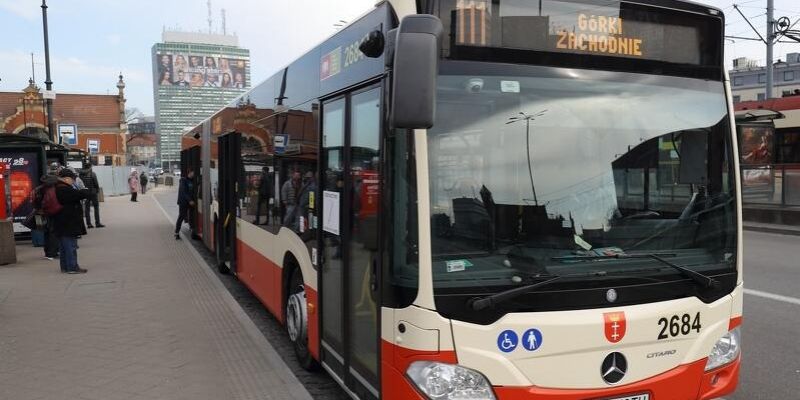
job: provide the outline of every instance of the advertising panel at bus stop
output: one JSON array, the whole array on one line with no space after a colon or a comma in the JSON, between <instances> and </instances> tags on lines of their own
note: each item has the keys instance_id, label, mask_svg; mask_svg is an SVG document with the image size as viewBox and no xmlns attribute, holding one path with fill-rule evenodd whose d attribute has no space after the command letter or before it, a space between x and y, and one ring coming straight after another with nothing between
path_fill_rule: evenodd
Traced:
<instances>
[{"instance_id":1,"label":"advertising panel at bus stop","mask_svg":"<svg viewBox=\"0 0 800 400\"><path fill-rule=\"evenodd\" d=\"M10 195L9 175L4 163L0 163L0 220L5 220L9 217L8 212L10 208Z\"/></svg>"},{"instance_id":2,"label":"advertising panel at bus stop","mask_svg":"<svg viewBox=\"0 0 800 400\"><path fill-rule=\"evenodd\" d=\"M774 172L771 166L774 162L774 125L761 123L749 125L745 124L739 124L740 158L740 162L742 166L742 177L743 195L752 200L754 196L761 197L771 201L775 188Z\"/></svg>"},{"instance_id":3,"label":"advertising panel at bus stop","mask_svg":"<svg viewBox=\"0 0 800 400\"><path fill-rule=\"evenodd\" d=\"M31 200L31 193L36 186L40 175L37 159L37 154L34 152L22 152L3 150L0 153L0 164L3 164L3 168L11 172L7 175L11 181L6 185L10 188L11 206L10 211L13 218L15 231L22 231L28 229L22 227L21 223L31 212L33 208Z\"/></svg>"}]
</instances>

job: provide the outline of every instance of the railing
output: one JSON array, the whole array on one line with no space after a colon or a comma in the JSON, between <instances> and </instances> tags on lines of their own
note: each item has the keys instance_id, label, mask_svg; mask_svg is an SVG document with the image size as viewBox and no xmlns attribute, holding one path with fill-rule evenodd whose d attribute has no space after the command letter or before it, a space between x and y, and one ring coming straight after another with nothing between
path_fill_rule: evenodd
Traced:
<instances>
[{"instance_id":1,"label":"railing","mask_svg":"<svg viewBox=\"0 0 800 400\"><path fill-rule=\"evenodd\" d=\"M748 204L783 206L800 206L800 164L768 164L764 165L745 165L741 166L742 174L742 193L743 203Z\"/></svg>"}]
</instances>

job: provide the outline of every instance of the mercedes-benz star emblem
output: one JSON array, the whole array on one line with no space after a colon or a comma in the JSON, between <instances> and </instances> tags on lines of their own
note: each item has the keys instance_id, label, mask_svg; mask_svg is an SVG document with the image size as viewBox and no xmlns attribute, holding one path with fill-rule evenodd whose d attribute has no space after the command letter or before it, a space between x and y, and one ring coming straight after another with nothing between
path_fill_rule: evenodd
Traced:
<instances>
[{"instance_id":1,"label":"mercedes-benz star emblem","mask_svg":"<svg viewBox=\"0 0 800 400\"><path fill-rule=\"evenodd\" d=\"M624 377L627 371L627 361L622 353L614 352L608 355L604 360L601 367L601 376L604 381L609 384L616 384Z\"/></svg>"},{"instance_id":2,"label":"mercedes-benz star emblem","mask_svg":"<svg viewBox=\"0 0 800 400\"><path fill-rule=\"evenodd\" d=\"M606 293L606 298L608 302L613 303L617 300L618 296L617 291L614 289L609 289Z\"/></svg>"}]
</instances>

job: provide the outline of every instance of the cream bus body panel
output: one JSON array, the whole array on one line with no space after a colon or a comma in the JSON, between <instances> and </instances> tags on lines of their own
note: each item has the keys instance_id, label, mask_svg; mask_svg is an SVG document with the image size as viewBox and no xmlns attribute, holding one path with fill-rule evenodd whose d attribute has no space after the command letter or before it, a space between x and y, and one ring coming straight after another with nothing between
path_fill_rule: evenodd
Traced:
<instances>
[{"instance_id":1,"label":"cream bus body panel","mask_svg":"<svg viewBox=\"0 0 800 400\"><path fill-rule=\"evenodd\" d=\"M609 387L602 379L600 368L604 358L613 351L623 352L628 362L628 372L618 385L625 385L656 376L682 365L706 358L719 338L728 331L733 296L727 296L711 304L704 304L695 297L641 305L600 309L534 313L520 313L508 314L493 324L485 326L452 321L459 364L481 371L493 385L508 386L531 386L565 389L592 389ZM702 328L698 334L692 329L688 335L680 335L662 340L657 339L661 330L658 319L687 314L693 319L698 312ZM624 312L627 326L623 338L617 343L612 343L606 339L603 313ZM506 354L497 348L498 337L506 329L520 334L520 342L516 349ZM535 351L525 350L522 333L532 328L540 330L542 334L541 342Z\"/></svg>"},{"instance_id":2,"label":"cream bus body panel","mask_svg":"<svg viewBox=\"0 0 800 400\"><path fill-rule=\"evenodd\" d=\"M305 285L313 290L317 291L317 271L313 268L307 245L294 232L282 226L276 235L242 219L237 218L237 239L254 250L279 268L283 268L284 256L288 253L292 254L297 261L302 272Z\"/></svg>"},{"instance_id":3,"label":"cream bus body panel","mask_svg":"<svg viewBox=\"0 0 800 400\"><path fill-rule=\"evenodd\" d=\"M444 351L454 351L454 345L450 320L441 316L438 312L417 307L413 305L402 309L381 308L381 317L383 322L381 326L382 330L381 335L382 340L405 349L427 352ZM405 325L405 332L400 332L399 327L400 323Z\"/></svg>"}]
</instances>

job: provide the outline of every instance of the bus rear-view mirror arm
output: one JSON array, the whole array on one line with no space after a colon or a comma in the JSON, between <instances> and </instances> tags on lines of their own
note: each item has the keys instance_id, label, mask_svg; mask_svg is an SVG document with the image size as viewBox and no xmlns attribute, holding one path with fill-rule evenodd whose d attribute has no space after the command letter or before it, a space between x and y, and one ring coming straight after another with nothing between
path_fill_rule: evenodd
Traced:
<instances>
[{"instance_id":1,"label":"bus rear-view mirror arm","mask_svg":"<svg viewBox=\"0 0 800 400\"><path fill-rule=\"evenodd\" d=\"M433 125L436 101L436 78L438 74L439 47L443 29L441 21L433 15L419 14L404 17L396 31L395 37L387 41L395 47L388 54L393 55L391 105L389 126L396 129L427 129Z\"/></svg>"}]
</instances>

